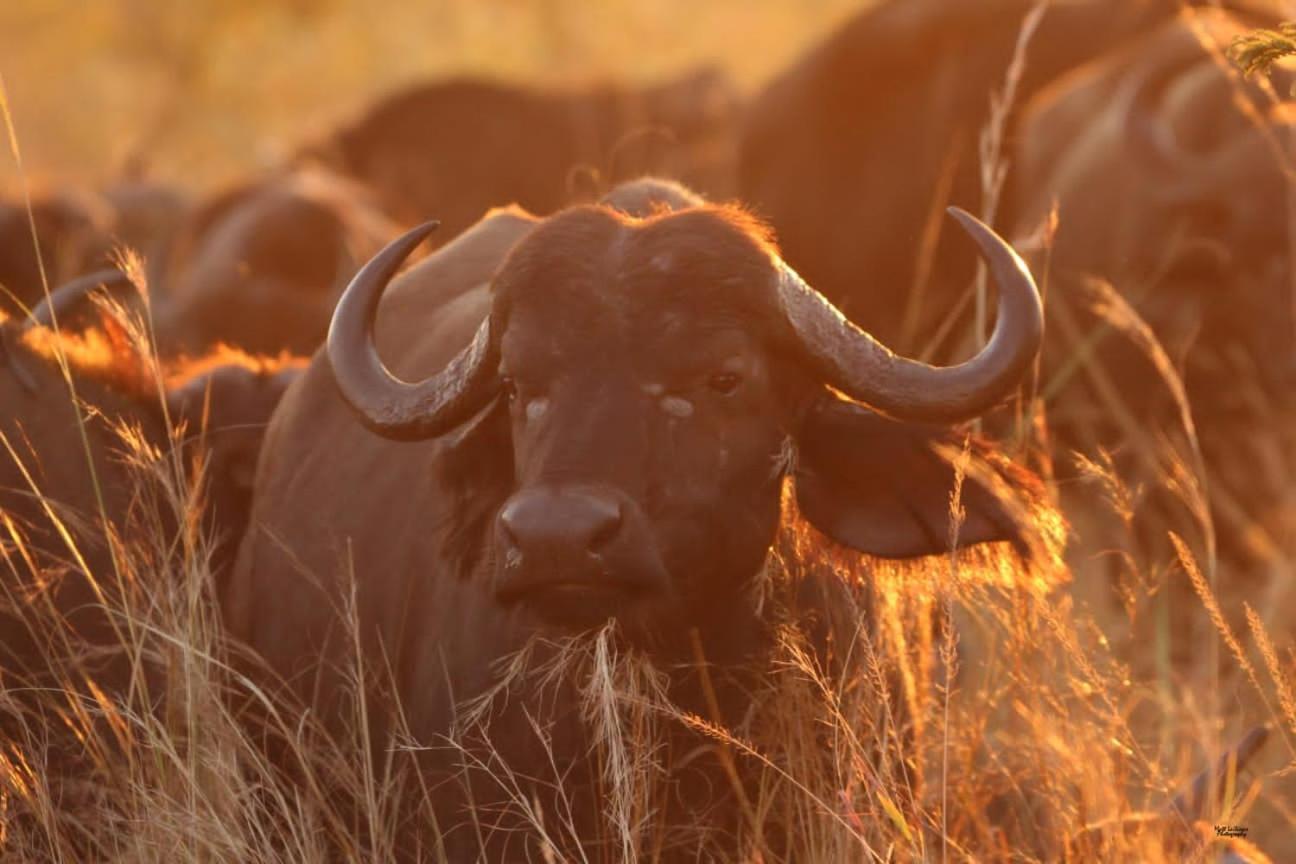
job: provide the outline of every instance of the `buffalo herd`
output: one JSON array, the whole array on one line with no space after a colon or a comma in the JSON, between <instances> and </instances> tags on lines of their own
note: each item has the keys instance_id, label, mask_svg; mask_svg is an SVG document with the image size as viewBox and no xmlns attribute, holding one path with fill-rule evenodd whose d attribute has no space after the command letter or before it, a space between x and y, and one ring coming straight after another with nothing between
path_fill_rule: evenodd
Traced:
<instances>
[{"instance_id":1,"label":"buffalo herd","mask_svg":"<svg viewBox=\"0 0 1296 864\"><path fill-rule=\"evenodd\" d=\"M528 841L503 823L489 835L465 823L464 812L506 812L499 787L455 782L463 750L433 746L459 729L460 708L493 689L503 662L536 641L603 629L670 670L687 670L701 653L720 676L769 653L775 627L761 600L777 531L793 508L829 545L878 558L913 559L999 542L1025 560L1038 551L1028 513L1049 505L1034 471L967 427L995 433L1036 402L1046 403L1059 464L1070 450L1114 452L1120 469L1136 483L1149 455L1122 445L1138 435L1133 423L1188 436L1210 478L1210 507L1219 523L1253 526L1222 538L1224 573L1250 573L1291 525L1281 453L1253 452L1255 424L1275 421L1296 395L1296 305L1290 271L1292 104L1284 75L1246 80L1229 65L1223 49L1244 29L1276 20L1264 3L1086 0L878 0L752 95L711 67L647 86L545 89L461 77L395 92L296 150L288 161L205 198L139 178L94 191L41 193L0 202L0 677L44 681L52 674L34 603L70 623L87 650L74 653L109 692L130 685L105 590L123 591L123 548L153 531L181 535L191 514L174 511L149 527L139 465L124 457L122 440L171 462L198 486L198 530L231 645L248 661L248 675L345 738L348 656L389 672L371 682L375 704L399 706L367 718L367 743L380 750L399 728L421 746L418 761L450 860L523 860ZM545 702L556 753L520 745L536 720L524 697L489 715L486 731L523 778L562 763L573 812L598 812L597 772L572 699ZM681 766L665 817L710 813L719 831L739 819L732 782L684 780L699 764ZM670 672L664 688L674 703L701 715L716 707L694 672ZM750 703L738 685L722 690L723 714L741 716ZM993 303L977 304L976 272L987 274ZM951 533L950 490L959 486L963 516Z\"/></svg>"}]
</instances>

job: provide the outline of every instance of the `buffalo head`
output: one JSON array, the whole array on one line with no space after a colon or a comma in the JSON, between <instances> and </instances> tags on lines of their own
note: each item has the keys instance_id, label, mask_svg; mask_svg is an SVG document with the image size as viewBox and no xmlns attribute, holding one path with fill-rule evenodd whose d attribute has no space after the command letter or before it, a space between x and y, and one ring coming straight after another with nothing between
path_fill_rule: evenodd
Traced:
<instances>
[{"instance_id":1,"label":"buffalo head","mask_svg":"<svg viewBox=\"0 0 1296 864\"><path fill-rule=\"evenodd\" d=\"M1293 104L1258 82L1247 82L1216 55L1244 26L1233 17L1205 9L1167 22L1134 51L1108 56L1042 94L1024 116L1019 153L1022 231L1031 231L1056 206L1059 223L1049 261L1055 273L1100 275L1130 297L1172 356L1183 361L1193 394L1208 394L1201 405L1218 405L1244 376L1264 383L1270 395L1285 398L1296 378L1296 321L1291 306L1288 195ZM1292 80L1289 73L1275 71L1276 92L1285 92Z\"/></svg>"},{"instance_id":2,"label":"buffalo head","mask_svg":"<svg viewBox=\"0 0 1296 864\"><path fill-rule=\"evenodd\" d=\"M303 169L234 188L199 207L185 226L169 281L170 288L158 310L158 328L166 348L187 352L204 352L219 342L266 354L286 349L301 354L313 351L322 339L335 298L359 265L393 234L386 220L369 207L364 193L354 185L320 170Z\"/></svg>"},{"instance_id":3,"label":"buffalo head","mask_svg":"<svg viewBox=\"0 0 1296 864\"><path fill-rule=\"evenodd\" d=\"M17 314L39 302L44 293L44 285L54 286L75 275L105 264L111 247L103 203L90 196L53 195L32 200L30 207L18 202L11 203L0 201L0 310ZM33 230L40 243L33 241Z\"/></svg>"},{"instance_id":4,"label":"buffalo head","mask_svg":"<svg viewBox=\"0 0 1296 864\"><path fill-rule=\"evenodd\" d=\"M372 340L373 320L385 287L404 259L436 226L424 225L396 240L361 270L336 308L326 350L340 391L363 423L382 437L411 441L492 428L511 479L488 536L491 588L498 604L523 604L551 623L582 628L615 616L630 634L657 634L718 616L760 574L780 517L784 478L794 476L799 507L809 520L841 544L882 556L907 557L944 551L952 473L931 448L942 430L901 421L943 423L964 420L991 408L1012 392L1040 348L1041 305L1031 278L1013 251L982 224L957 209L952 213L980 247L1000 287L994 336L978 355L957 367L937 368L897 356L849 321L783 262L762 227L735 208L700 207L636 218L605 207L577 207L543 221L512 249L494 278L491 310L469 345L442 370L415 384L400 380L386 368ZM988 490L964 490L976 500L960 543L1014 537L1012 521Z\"/></svg>"}]
</instances>

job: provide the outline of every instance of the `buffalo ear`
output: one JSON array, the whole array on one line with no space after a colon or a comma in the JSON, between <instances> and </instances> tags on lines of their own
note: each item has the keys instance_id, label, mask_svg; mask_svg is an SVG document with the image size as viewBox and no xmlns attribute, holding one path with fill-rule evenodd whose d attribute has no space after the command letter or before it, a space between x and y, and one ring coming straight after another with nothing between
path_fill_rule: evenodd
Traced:
<instances>
[{"instance_id":1,"label":"buffalo ear","mask_svg":"<svg viewBox=\"0 0 1296 864\"><path fill-rule=\"evenodd\" d=\"M896 422L850 402L831 397L810 410L799 433L795 477L797 500L801 514L833 540L862 552L885 558L910 558L950 552L950 499L955 479L955 467L949 455L962 452L966 436L947 427ZM1020 502L1003 502L984 480L995 476L1005 481L1010 492L1037 499L1041 494L1039 481L1030 473L995 455L986 443L974 438L970 444L970 463L963 482L961 502L967 516L958 534L959 548L992 541L1009 541L1024 551L1029 548L1030 526L1019 522Z\"/></svg>"}]
</instances>

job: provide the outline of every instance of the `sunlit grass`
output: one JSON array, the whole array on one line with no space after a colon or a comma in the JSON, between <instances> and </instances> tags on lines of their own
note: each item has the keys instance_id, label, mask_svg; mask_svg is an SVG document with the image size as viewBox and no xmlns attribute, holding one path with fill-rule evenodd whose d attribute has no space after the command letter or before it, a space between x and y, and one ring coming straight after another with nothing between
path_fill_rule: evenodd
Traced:
<instances>
[{"instance_id":1,"label":"sunlit grass","mask_svg":"<svg viewBox=\"0 0 1296 864\"><path fill-rule=\"evenodd\" d=\"M717 860L1174 860L1214 839L1209 824L1247 824L1256 805L1278 800L1235 778L1231 794L1207 801L1187 824L1171 805L1175 795L1219 753L1208 744L1224 719L1163 698L1151 681L1135 679L1101 632L1107 623L1055 588L1056 572L1008 581L996 573L1028 577L1007 549L899 566L846 555L801 521L789 496L789 514L768 576L766 610L778 633L750 714L738 719L691 713L670 702L662 671L647 656L618 644L614 629L528 648L502 665L498 688L468 706L450 744L461 749L468 774L483 773L504 792L510 815L531 826L534 849L548 848L554 860L636 861L692 843ZM201 534L177 544L174 531L194 532L199 519L174 520L161 512L119 527L119 563L134 591L105 597L105 609L124 622L122 651L155 690L108 693L76 672L77 640L55 610L12 597L31 626L66 638L49 659L57 687L0 701L9 736L0 781L6 803L4 849L11 860L335 860L387 859L405 840L400 825L411 807L430 823L432 812L407 759L422 746L398 730L387 747L367 747L369 679L382 673L352 658L353 737L330 738L303 717L286 713L237 669L221 639ZM505 693L538 693L573 685L602 770L608 845L578 844L573 813L538 811L526 784L496 752L479 721ZM658 823L655 803L671 771L669 741L683 732L707 742L744 797L735 837ZM1186 546L1179 546L1183 564L1274 726L1292 728L1290 686L1269 634L1253 613L1249 633L1265 664L1251 667L1242 635L1232 632ZM121 430L135 476L159 508L183 514L197 505L166 456ZM814 642L800 597L806 579L818 583L829 600L830 642ZM5 541L10 568L30 560L21 532L11 526ZM1057 527L1044 523L1042 567L1056 568ZM72 743L72 767L47 760ZM482 811L483 832L504 814ZM555 763L552 781L562 801L562 773ZM548 743L537 720L536 747ZM269 759L260 737L276 741ZM424 849L436 861L434 834Z\"/></svg>"}]
</instances>

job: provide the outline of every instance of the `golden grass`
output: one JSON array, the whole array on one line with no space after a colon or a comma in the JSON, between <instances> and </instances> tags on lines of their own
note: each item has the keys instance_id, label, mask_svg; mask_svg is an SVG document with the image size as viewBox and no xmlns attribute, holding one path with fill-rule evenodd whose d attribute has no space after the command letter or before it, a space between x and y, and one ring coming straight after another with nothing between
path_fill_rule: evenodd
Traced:
<instances>
[{"instance_id":1,"label":"golden grass","mask_svg":"<svg viewBox=\"0 0 1296 864\"><path fill-rule=\"evenodd\" d=\"M467 767L492 779L549 860L648 861L686 839L720 860L1168 860L1222 841L1175 816L1169 801L1213 755L1200 741L1224 717L1203 717L1156 698L1114 655L1096 619L1045 578L1007 582L983 554L890 567L836 551L797 516L789 498L789 515L771 567L767 610L778 632L751 712L732 723L685 711L669 700L666 672L616 639L615 628L529 647L502 663L498 687L467 706L452 737ZM16 597L31 626L67 636L64 651L50 654L59 685L33 699L0 699L9 744L0 759L5 857L14 860L334 860L385 859L401 846L401 793L428 818L427 795L402 761L420 746L398 731L385 758L364 744L370 706L355 698L355 736L338 740L289 715L233 667L220 637L200 535L177 543L161 515L121 530L152 541L119 547L130 591L104 596L104 607L125 621L122 648L151 690L109 694L76 673L76 641L52 609ZM578 814L544 812L493 746L482 722L500 699L538 711L547 694L573 682L605 787L603 819L614 845L583 848L574 840ZM678 755L666 743L683 730L713 743L713 756L742 792L742 818L733 838L664 827L655 804ZM141 485L158 486L150 500L183 513L195 504L167 458L127 440ZM831 597L829 642L811 639L798 591L812 579ZM1239 790L1205 806L1202 821L1251 822L1245 811L1270 798ZM1291 697L1271 639L1253 614L1250 629L1274 679L1275 700L1289 716ZM1185 545L1182 560L1231 649L1245 662L1245 648L1231 632ZM255 713L283 751L273 764L239 713ZM353 693L367 694L374 671L355 661ZM75 741L74 771L48 761L70 742ZM10 527L10 566L24 560L22 534ZM1268 701L1273 694L1248 665L1253 692ZM531 726L539 745L547 744L539 713ZM483 833L505 814L482 811ZM1176 730L1169 742L1156 740L1162 724ZM1138 717L1152 700L1156 723Z\"/></svg>"},{"instance_id":2,"label":"golden grass","mask_svg":"<svg viewBox=\"0 0 1296 864\"><path fill-rule=\"evenodd\" d=\"M1101 633L1106 624L1057 591L1063 526L1041 512L1037 570L1024 573L1007 550L981 550L907 566L866 561L834 548L799 520L788 495L788 520L768 577L767 613L780 624L755 709L735 727L671 704L662 669L616 641L613 629L559 643L539 665L533 647L508 660L496 689L465 710L456 738L470 770L484 772L508 792L513 811L556 860L651 860L667 840L652 803L670 772L663 741L683 728L709 740L742 799L738 836L717 840L698 827L695 843L725 860L948 860L1175 857L1188 845L1216 841L1166 815L1171 795L1213 752L1197 742L1224 717L1198 717L1172 703L1156 702L1154 723L1136 717L1149 682L1134 681ZM107 525L121 576L101 595L140 688L108 693L80 672L83 648L55 609L26 595L10 596L10 607L61 647L49 655L57 685L37 695L14 690L2 704L9 744L3 754L4 850L13 860L325 860L333 849L349 861L388 857L400 845L399 793L428 800L398 756L379 763L365 743L369 705L355 698L355 737L337 742L289 715L233 668L220 636L193 493L183 463L122 427L122 443L150 509L127 525ZM473 740L472 727L509 688L544 693L576 681L583 720L597 747L613 849L581 850L574 813L544 813L486 739ZM1213 621L1264 703L1271 699L1185 544L1177 551ZM834 601L830 644L812 646L795 596L804 580L819 580ZM1264 626L1252 612L1248 625L1268 668L1284 720L1292 719L1286 674ZM18 527L7 522L6 563L17 583L38 586L44 578ZM288 773L269 759L242 717L251 707L287 754ZM1108 470L1097 466L1123 524L1138 521L1128 493ZM1203 817L1239 819L1231 794ZM371 671L355 661L353 693L366 694ZM952 531L959 526L961 470L951 495ZM77 531L68 526L62 540L75 558ZM50 520L65 524L56 502L48 502ZM74 769L58 764L72 743ZM147 338L137 323L124 328L138 341ZM1169 743L1147 733L1174 728ZM965 467L962 451L946 455Z\"/></svg>"}]
</instances>

